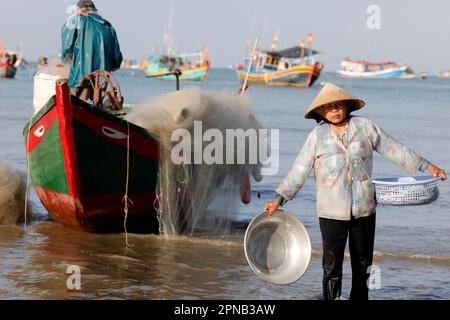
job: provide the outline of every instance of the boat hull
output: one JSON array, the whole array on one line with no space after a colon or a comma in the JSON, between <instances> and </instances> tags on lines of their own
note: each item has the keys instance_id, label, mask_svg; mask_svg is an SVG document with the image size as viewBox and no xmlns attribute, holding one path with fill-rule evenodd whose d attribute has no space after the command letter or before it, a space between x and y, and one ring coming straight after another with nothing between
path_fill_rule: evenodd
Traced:
<instances>
[{"instance_id":1,"label":"boat hull","mask_svg":"<svg viewBox=\"0 0 450 320\"><path fill-rule=\"evenodd\" d=\"M248 82L253 84L271 86L281 86L302 87L304 88L312 86L319 77L322 69L318 64L313 65L297 66L282 70L266 71L258 73L250 72L248 79ZM242 82L245 81L246 75L246 71L244 70L237 70L237 75Z\"/></svg>"},{"instance_id":2,"label":"boat hull","mask_svg":"<svg viewBox=\"0 0 450 320\"><path fill-rule=\"evenodd\" d=\"M159 162L159 147L155 140L143 129L127 122L107 112L97 109L70 95L67 83L56 85L56 95L33 118L24 130L25 141L31 180L39 198L54 220L67 226L88 232L120 232L125 230L125 223L128 232L145 233L157 233L159 228L154 207L155 194ZM127 189L130 203L126 220L123 200Z\"/></svg>"},{"instance_id":3,"label":"boat hull","mask_svg":"<svg viewBox=\"0 0 450 320\"><path fill-rule=\"evenodd\" d=\"M14 78L14 77L16 73L16 69L15 67L5 63L4 64L0 64L0 78Z\"/></svg>"},{"instance_id":4,"label":"boat hull","mask_svg":"<svg viewBox=\"0 0 450 320\"><path fill-rule=\"evenodd\" d=\"M394 78L398 78L406 74L407 72L407 67L400 67L398 68L390 68L383 70L368 72L360 72L344 70L338 70L337 72L337 76L349 78L372 78L379 79Z\"/></svg>"},{"instance_id":5,"label":"boat hull","mask_svg":"<svg viewBox=\"0 0 450 320\"><path fill-rule=\"evenodd\" d=\"M203 81L207 75L209 70L209 66L201 66L203 67L194 68L190 69L182 70L182 74L179 78L180 80L197 81ZM171 72L167 69L153 68L149 65L146 71L147 77L157 77L154 79L169 80L176 80L176 77L174 75L170 75L160 76Z\"/></svg>"}]
</instances>

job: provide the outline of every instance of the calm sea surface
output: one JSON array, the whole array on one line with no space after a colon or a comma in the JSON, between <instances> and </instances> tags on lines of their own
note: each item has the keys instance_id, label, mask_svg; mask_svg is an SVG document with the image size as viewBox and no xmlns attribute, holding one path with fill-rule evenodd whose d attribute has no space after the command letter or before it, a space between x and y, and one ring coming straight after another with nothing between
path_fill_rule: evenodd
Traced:
<instances>
[{"instance_id":1,"label":"calm sea surface","mask_svg":"<svg viewBox=\"0 0 450 320\"><path fill-rule=\"evenodd\" d=\"M124 234L92 234L74 231L51 221L34 193L30 195L33 219L25 231L23 226L0 226L0 299L319 299L321 295L321 241L315 209L314 181L310 178L295 200L286 205L287 210L296 214L306 226L312 240L313 256L309 268L302 278L294 284L283 286L271 285L258 278L247 264L244 253L243 242L244 229L234 231L227 236L205 235L190 237L175 237L167 239L153 235L129 235L130 247L125 246ZM323 74L312 89L268 88L253 86L249 89L254 114L266 128L280 128L280 170L276 176L265 177L263 181L253 186L253 199L250 205L240 207L239 219L247 222L260 212L264 202L273 198L274 189L287 172L306 137L315 124L303 118L303 114L320 89L320 82L333 81L366 101L367 106L356 114L372 119L388 132L428 159L450 172L450 81L435 78L402 80L352 80L335 78L333 74ZM377 212L376 255L374 263L380 268L381 287L370 291L371 299L450 299L450 183L440 183L440 197L430 205L401 207L379 206ZM0 160L19 170L27 170L22 130L32 113L33 79L24 75L12 80L0 79ZM176 85L172 82L145 79L143 72L124 70L117 74L127 103L138 103L160 94L173 91ZM182 87L195 86L209 90L238 89L239 84L232 70L213 69L204 83L182 83ZM374 177L408 176L408 174L377 155L374 161ZM78 265L81 270L81 291L69 291L66 286L68 265ZM349 296L351 275L350 262L346 259L344 267L343 297Z\"/></svg>"}]
</instances>

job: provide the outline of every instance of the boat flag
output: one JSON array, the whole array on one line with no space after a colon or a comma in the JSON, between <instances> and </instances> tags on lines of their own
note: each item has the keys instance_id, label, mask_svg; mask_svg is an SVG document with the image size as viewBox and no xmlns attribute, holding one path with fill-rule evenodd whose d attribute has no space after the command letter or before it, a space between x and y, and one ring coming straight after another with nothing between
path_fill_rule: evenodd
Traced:
<instances>
[{"instance_id":1,"label":"boat flag","mask_svg":"<svg viewBox=\"0 0 450 320\"><path fill-rule=\"evenodd\" d=\"M208 46L206 47L205 48L203 53L202 66L205 66L207 64L207 60L209 52L209 47Z\"/></svg>"},{"instance_id":2,"label":"boat flag","mask_svg":"<svg viewBox=\"0 0 450 320\"><path fill-rule=\"evenodd\" d=\"M275 52L277 48L277 44L279 39L279 33L277 33L273 38L272 44L271 48L272 52Z\"/></svg>"}]
</instances>

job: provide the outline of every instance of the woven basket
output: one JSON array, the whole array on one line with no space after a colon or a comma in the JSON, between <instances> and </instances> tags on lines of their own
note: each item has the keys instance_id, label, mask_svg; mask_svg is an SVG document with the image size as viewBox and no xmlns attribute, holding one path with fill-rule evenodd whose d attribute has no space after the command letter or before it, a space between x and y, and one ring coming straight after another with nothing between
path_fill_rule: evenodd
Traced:
<instances>
[{"instance_id":1,"label":"woven basket","mask_svg":"<svg viewBox=\"0 0 450 320\"><path fill-rule=\"evenodd\" d=\"M427 204L437 199L439 195L438 183L442 178L435 178L431 176L419 176L417 177L385 178L375 179L372 180L375 190L376 199L378 204L391 205L395 205L399 206L404 205L418 205Z\"/></svg>"}]
</instances>

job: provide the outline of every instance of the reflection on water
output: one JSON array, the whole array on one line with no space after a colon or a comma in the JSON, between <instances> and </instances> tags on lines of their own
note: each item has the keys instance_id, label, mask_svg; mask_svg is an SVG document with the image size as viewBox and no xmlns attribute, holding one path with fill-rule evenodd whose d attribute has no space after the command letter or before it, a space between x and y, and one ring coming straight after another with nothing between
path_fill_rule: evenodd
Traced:
<instances>
[{"instance_id":1,"label":"reflection on water","mask_svg":"<svg viewBox=\"0 0 450 320\"><path fill-rule=\"evenodd\" d=\"M2 285L0 296L33 297L62 299L69 298L101 298L172 299L198 298L231 299L238 295L243 281L253 283L254 290L258 290L260 283L248 269L243 253L242 235L236 235L225 238L204 237L200 238L176 237L168 238L152 235L129 235L130 247L126 247L123 235L119 234L103 235L89 234L71 230L52 222L41 222L30 227L26 233L20 228L1 230L1 252L10 247L9 259L2 259L2 277L6 278L9 285ZM82 291L76 292L67 290L66 285L67 275L65 274L68 265L76 265L81 268L82 282Z\"/></svg>"},{"instance_id":2,"label":"reflection on water","mask_svg":"<svg viewBox=\"0 0 450 320\"><path fill-rule=\"evenodd\" d=\"M320 250L314 250L312 261L305 275L296 283L285 286L278 286L267 283L260 279L252 272L245 259L242 243L244 238L242 233L219 238L213 236L191 237L180 236L168 238L152 235L129 235L130 247L125 246L124 234L99 235L74 231L53 222L37 222L30 226L26 232L21 227L0 227L0 298L39 299L316 299L320 298L321 260ZM431 292L439 298L446 298L448 293L440 284L443 272L449 268L448 262L441 265L422 261L415 261L410 257L392 257L381 259L376 254L375 263L382 267L382 289L371 291L371 297L377 299L403 298L422 299L425 292ZM79 266L81 270L81 291L67 290L66 282L69 276L66 272L69 265ZM349 262L347 258L344 273L344 288L350 289ZM400 298L398 286L403 286ZM426 282L423 276L426 271Z\"/></svg>"}]
</instances>

